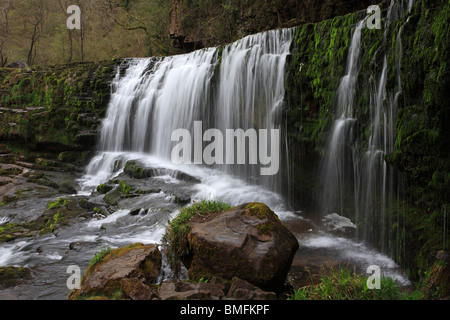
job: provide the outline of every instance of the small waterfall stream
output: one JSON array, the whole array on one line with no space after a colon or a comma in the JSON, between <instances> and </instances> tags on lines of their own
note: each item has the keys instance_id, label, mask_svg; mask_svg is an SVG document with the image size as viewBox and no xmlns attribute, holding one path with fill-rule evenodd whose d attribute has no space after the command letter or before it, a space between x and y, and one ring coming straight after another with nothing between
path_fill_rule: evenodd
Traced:
<instances>
[{"instance_id":1,"label":"small waterfall stream","mask_svg":"<svg viewBox=\"0 0 450 320\"><path fill-rule=\"evenodd\" d=\"M389 247L394 235L387 232L392 224L391 218L386 211L389 203L395 198L395 171L386 163L385 156L394 151L396 118L398 107L398 101L402 93L401 88L401 59L402 51L401 36L404 25L400 27L396 40L395 65L396 75L395 92L388 92L386 88L388 77L388 65L386 53L376 51L373 59L376 59L378 54L383 54L383 63L380 73L372 75L370 85L369 126L369 133L367 145L354 133L359 120L355 115L355 98L358 93L356 80L359 72L361 55L359 50L361 43L361 31L364 27L364 21L360 21L355 28L349 52L347 64L347 73L342 79L338 89L336 102L337 116L329 136L324 163L321 172L322 205L321 210L323 214L337 213L345 216L350 210L357 227L357 235L358 239L374 244L382 251L394 256L396 248ZM405 13L412 9L415 1L395 1L391 0L384 26L384 42L387 46L387 32L390 25L403 17ZM353 206L348 204L353 198Z\"/></svg>"}]
</instances>

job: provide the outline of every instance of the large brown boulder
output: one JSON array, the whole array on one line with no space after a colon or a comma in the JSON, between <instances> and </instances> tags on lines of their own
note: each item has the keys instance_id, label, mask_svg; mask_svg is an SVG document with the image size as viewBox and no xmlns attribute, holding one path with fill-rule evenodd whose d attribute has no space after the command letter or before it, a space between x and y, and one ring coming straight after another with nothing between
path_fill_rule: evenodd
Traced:
<instances>
[{"instance_id":1,"label":"large brown boulder","mask_svg":"<svg viewBox=\"0 0 450 320\"><path fill-rule=\"evenodd\" d=\"M292 234L281 222L275 213L265 205L260 203L250 203L241 205L233 209L200 221L194 221L190 223L191 231L188 237L191 254L189 258L184 260L187 267L190 279L197 280L203 277L219 277L230 280L236 277L247 281L256 286L268 291L280 291L284 284L295 253L299 246L297 239Z\"/></svg>"},{"instance_id":2,"label":"large brown boulder","mask_svg":"<svg viewBox=\"0 0 450 320\"><path fill-rule=\"evenodd\" d=\"M161 266L162 256L156 245L146 246L142 244L135 244L126 247L113 250L105 256L102 261L94 265L90 266L84 275L81 284L81 288L70 293L69 299L81 299L103 297L115 299L151 300L155 295L150 287L159 274Z\"/></svg>"}]
</instances>

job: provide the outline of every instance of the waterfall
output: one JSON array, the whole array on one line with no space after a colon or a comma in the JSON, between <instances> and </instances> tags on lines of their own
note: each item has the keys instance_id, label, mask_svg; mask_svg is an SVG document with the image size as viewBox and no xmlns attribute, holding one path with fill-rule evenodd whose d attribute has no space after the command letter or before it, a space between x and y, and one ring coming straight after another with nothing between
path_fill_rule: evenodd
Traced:
<instances>
[{"instance_id":1,"label":"waterfall","mask_svg":"<svg viewBox=\"0 0 450 320\"><path fill-rule=\"evenodd\" d=\"M224 47L203 49L188 54L159 58L135 59L123 61L124 66L119 67L112 86L113 90L106 117L102 123L99 147L100 155L94 158L87 168L87 175L92 177L89 187L105 181L120 170L113 163L125 153L144 153L170 161L174 144L171 140L172 133L178 129L185 129L193 135L198 133L194 122L202 122L202 132L212 128L225 132L229 129L255 130L264 129L281 129L285 89L286 62L295 29L280 29L248 36ZM262 164L247 163L232 165L219 162L211 167L247 182L262 186L274 191L279 191L281 175L267 176L259 175ZM246 159L250 156L250 142L247 142ZM193 154L206 144L204 141L202 146L193 146ZM200 165L198 158L192 162Z\"/></svg>"},{"instance_id":2,"label":"waterfall","mask_svg":"<svg viewBox=\"0 0 450 320\"><path fill-rule=\"evenodd\" d=\"M332 127L325 160L325 164L322 170L322 178L325 183L323 187L323 197L321 212L330 213L334 210L344 211L344 199L347 193L345 179L351 176L348 171L349 163L351 166L352 159L348 159L348 151L346 143L352 140L352 127L355 122L354 113L354 102L356 87L357 74L359 67L361 40L361 32L364 26L364 20L357 25L353 34L348 56L346 70L346 74L341 80L337 93L337 105L336 105L338 117Z\"/></svg>"},{"instance_id":3,"label":"waterfall","mask_svg":"<svg viewBox=\"0 0 450 320\"><path fill-rule=\"evenodd\" d=\"M395 135L395 126L398 107L398 101L401 95L401 76L400 72L402 51L401 36L404 27L401 26L396 38L395 66L396 74L395 92L387 92L388 66L386 52L381 60L383 64L379 74L372 74L371 81L369 85L370 99L368 128L370 132L366 146L362 143L363 138L356 136L355 129L360 120L356 119L354 98L357 94L357 85L356 81L360 67L361 51L361 32L364 27L364 21L360 21L354 30L348 56L346 72L336 93L336 103L337 117L331 129L327 145L326 152L321 171L321 210L323 214L337 213L343 215L351 214L358 226L357 237L378 246L380 250L393 255L395 249L389 247L392 236L387 230L392 224L391 218L387 211L388 204L394 198L395 172L385 161L385 156L394 151ZM384 42L387 43L386 34L390 25L403 17L404 13L412 9L414 1L392 1L388 9L384 27ZM374 58L381 52L376 52Z\"/></svg>"}]
</instances>

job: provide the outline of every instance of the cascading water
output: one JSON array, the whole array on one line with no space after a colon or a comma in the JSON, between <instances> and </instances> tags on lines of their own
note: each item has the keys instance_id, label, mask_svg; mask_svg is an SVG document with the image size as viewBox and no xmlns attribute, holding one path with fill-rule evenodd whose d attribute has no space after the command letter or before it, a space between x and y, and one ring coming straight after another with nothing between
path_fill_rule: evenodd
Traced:
<instances>
[{"instance_id":1,"label":"cascading water","mask_svg":"<svg viewBox=\"0 0 450 320\"><path fill-rule=\"evenodd\" d=\"M325 182L323 195L324 199L321 211L327 213L331 213L334 209L344 213L344 199L348 197L348 190L344 187L347 185L346 178L354 176L347 170L352 170L353 157L348 157L349 154L347 142L353 140L352 136L353 134L352 127L356 120L354 116L354 103L357 81L357 73L359 70L359 66L361 42L361 33L365 22L363 19L357 26L353 34L347 62L346 74L342 79L339 87L337 91L337 107L338 117L333 126L327 148L327 152L325 162L323 169L322 178ZM354 153L352 150L350 154Z\"/></svg>"},{"instance_id":2,"label":"cascading water","mask_svg":"<svg viewBox=\"0 0 450 320\"><path fill-rule=\"evenodd\" d=\"M387 57L385 53L382 60L383 64L380 74L371 76L370 91L370 116L369 125L370 133L366 147L362 143L362 139L355 134L355 130L358 120L355 116L355 105L354 100L357 93L356 82L359 70L361 39L361 31L364 26L364 20L357 25L354 31L347 62L347 73L342 79L337 94L336 105L338 117L333 125L329 139L325 158L321 173L321 177L323 194L321 211L325 214L336 213L343 215L349 214L353 216L358 227L357 232L357 237L378 246L381 251L386 252L393 256L395 248L389 248L392 235L387 233L388 226L393 225L390 216L386 211L388 203L394 198L394 169L388 166L384 157L394 151L395 133L394 129L399 99L401 95L401 79L400 70L402 25L396 38L396 84L395 92L387 92L386 88L388 77L388 70ZM389 25L403 17L404 13L412 9L415 1L391 1L385 22L384 30L384 42L387 42L386 35ZM375 52L374 60L379 52Z\"/></svg>"},{"instance_id":3,"label":"cascading water","mask_svg":"<svg viewBox=\"0 0 450 320\"><path fill-rule=\"evenodd\" d=\"M171 135L177 129L185 129L194 134L195 130L194 121L202 121L203 129L216 128L225 134L226 129L264 129L271 130L280 128L280 116L283 110L286 61L294 29L283 29L252 35L224 47L219 61L219 48L214 48L197 51L190 54L163 58L141 59L132 60L124 78L115 77L114 85L115 89L101 130L100 150L104 152L144 152L166 160L170 159L173 146ZM258 181L258 185L277 191L279 175L264 177L259 176L259 166L250 164L240 165L219 164L217 169L249 182ZM87 174L93 178L96 184L114 173L114 156L103 154L94 159L87 170ZM88 187L92 187L93 183L88 183Z\"/></svg>"}]
</instances>

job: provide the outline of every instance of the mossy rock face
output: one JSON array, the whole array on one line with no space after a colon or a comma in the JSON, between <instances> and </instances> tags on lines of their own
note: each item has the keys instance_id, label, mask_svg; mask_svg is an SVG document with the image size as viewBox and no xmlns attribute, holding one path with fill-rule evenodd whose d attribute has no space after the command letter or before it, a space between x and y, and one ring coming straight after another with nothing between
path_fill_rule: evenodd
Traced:
<instances>
[{"instance_id":1,"label":"mossy rock face","mask_svg":"<svg viewBox=\"0 0 450 320\"><path fill-rule=\"evenodd\" d=\"M123 299L141 299L152 296L151 285L160 273L162 257L161 253L155 245L147 246L139 243L122 248L112 250L103 257L102 261L98 261L90 266L83 276L80 289L72 291L69 295L69 299L73 300L84 299L89 299L101 297L118 300Z\"/></svg>"},{"instance_id":2,"label":"mossy rock face","mask_svg":"<svg viewBox=\"0 0 450 320\"><path fill-rule=\"evenodd\" d=\"M440 251L437 256L435 262L430 269L429 273L424 282L423 285L424 298L428 300L434 300L443 299L448 300L450 297L450 255L448 252Z\"/></svg>"},{"instance_id":3,"label":"mossy rock face","mask_svg":"<svg viewBox=\"0 0 450 320\"><path fill-rule=\"evenodd\" d=\"M104 116L107 104L111 93L110 84L114 76L114 67L119 61L107 61L96 63L83 63L58 66L44 67L35 66L29 69L6 69L0 68L0 90L2 94L0 100L0 107L2 111L0 115L0 139L9 140L25 141L29 147L50 150L57 152L82 152L94 148L101 118ZM77 161L84 162L83 155L79 157L72 154L64 154L63 157Z\"/></svg>"},{"instance_id":4,"label":"mossy rock face","mask_svg":"<svg viewBox=\"0 0 450 320\"><path fill-rule=\"evenodd\" d=\"M31 278L31 274L30 270L25 268L11 267L0 267L0 289L2 288L6 288L13 287L19 284L25 280L27 280Z\"/></svg>"},{"instance_id":5,"label":"mossy rock face","mask_svg":"<svg viewBox=\"0 0 450 320\"><path fill-rule=\"evenodd\" d=\"M298 241L280 221L274 212L264 204L256 203L242 205L202 221L190 222L191 230L188 237L191 254L185 259L185 263L188 267L188 274L191 280L198 280L202 278L211 278L215 276L230 280L237 277L247 281L265 290L272 291L279 291L283 286L294 255L299 246Z\"/></svg>"}]
</instances>

